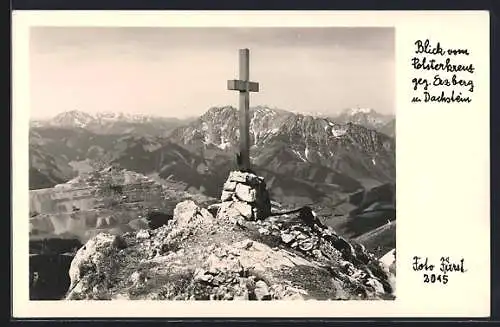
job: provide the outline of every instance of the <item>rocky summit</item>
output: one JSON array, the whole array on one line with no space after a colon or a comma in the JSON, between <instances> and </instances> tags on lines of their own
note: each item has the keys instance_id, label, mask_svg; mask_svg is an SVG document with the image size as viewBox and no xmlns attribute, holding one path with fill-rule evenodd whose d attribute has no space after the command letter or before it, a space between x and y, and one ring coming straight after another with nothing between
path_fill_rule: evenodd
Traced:
<instances>
[{"instance_id":1,"label":"rocky summit","mask_svg":"<svg viewBox=\"0 0 500 327\"><path fill-rule=\"evenodd\" d=\"M394 119L387 122L371 110L350 111L346 119L295 113L263 106L250 108L250 130L252 171L234 171L238 166L234 156L239 144L239 117L236 107L212 107L203 115L190 121L175 121L117 115L86 116L74 111L47 122L38 122L30 127L30 299L37 299L270 299L389 299L395 296L394 279L395 217L395 141L389 127L394 126ZM367 123L377 122L376 128Z\"/></svg>"},{"instance_id":2,"label":"rocky summit","mask_svg":"<svg viewBox=\"0 0 500 327\"><path fill-rule=\"evenodd\" d=\"M256 203L263 180L250 173L232 172L228 179L225 192L232 192L231 195L223 195L222 202L205 208L190 200L182 201L176 205L172 219L167 224L155 229L143 229L118 235L102 233L96 235L77 251L69 270L71 284L65 298L71 300L110 299L167 300L299 300L394 299L394 255L387 254L382 262L360 245L342 238L332 228L322 225L314 212L307 207L287 213L271 213L269 204L267 215L253 216L254 211L244 212L226 209L234 208L236 203L247 204L253 209L259 207ZM238 185L250 186L244 190L239 190Z\"/></svg>"}]
</instances>

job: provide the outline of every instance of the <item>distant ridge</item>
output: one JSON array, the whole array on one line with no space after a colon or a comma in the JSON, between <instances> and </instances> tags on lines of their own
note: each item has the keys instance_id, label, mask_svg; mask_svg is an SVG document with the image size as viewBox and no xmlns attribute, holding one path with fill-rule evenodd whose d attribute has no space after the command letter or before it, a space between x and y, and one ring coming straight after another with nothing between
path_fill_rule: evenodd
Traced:
<instances>
[{"instance_id":1,"label":"distant ridge","mask_svg":"<svg viewBox=\"0 0 500 327\"><path fill-rule=\"evenodd\" d=\"M82 128L98 134L135 134L142 135L146 134L153 135L165 135L173 129L187 122L191 121L196 118L190 118L182 119L176 118L142 114L134 114L109 112L89 113L77 110L72 110L57 114L53 118L30 120L30 127L51 127L74 128Z\"/></svg>"}]
</instances>

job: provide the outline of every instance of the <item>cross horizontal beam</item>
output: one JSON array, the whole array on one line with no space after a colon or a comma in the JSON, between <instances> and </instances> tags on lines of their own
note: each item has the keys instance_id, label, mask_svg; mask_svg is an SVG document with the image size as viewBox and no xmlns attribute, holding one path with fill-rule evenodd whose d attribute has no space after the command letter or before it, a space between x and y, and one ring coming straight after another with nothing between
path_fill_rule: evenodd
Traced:
<instances>
[{"instance_id":1,"label":"cross horizontal beam","mask_svg":"<svg viewBox=\"0 0 500 327\"><path fill-rule=\"evenodd\" d=\"M259 83L247 81L239 80L228 80L228 90L236 90L244 92L259 92Z\"/></svg>"}]
</instances>

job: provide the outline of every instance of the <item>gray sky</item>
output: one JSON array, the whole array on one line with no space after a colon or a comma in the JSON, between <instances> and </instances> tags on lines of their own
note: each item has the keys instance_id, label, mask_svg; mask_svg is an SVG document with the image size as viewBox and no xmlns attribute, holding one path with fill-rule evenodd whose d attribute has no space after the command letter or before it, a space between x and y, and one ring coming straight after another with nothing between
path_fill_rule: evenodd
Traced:
<instances>
[{"instance_id":1,"label":"gray sky","mask_svg":"<svg viewBox=\"0 0 500 327\"><path fill-rule=\"evenodd\" d=\"M260 93L251 93L250 106L264 105L295 111L318 113L335 113L348 107L370 107L382 113L394 113L395 87L394 29L388 28L149 28L32 27L30 40L31 114L33 118L49 117L68 110L79 110L87 112L110 111L180 117L199 115L212 106L238 104L237 92L226 90L226 80L238 78L238 48L250 48L250 79L260 83Z\"/></svg>"}]
</instances>

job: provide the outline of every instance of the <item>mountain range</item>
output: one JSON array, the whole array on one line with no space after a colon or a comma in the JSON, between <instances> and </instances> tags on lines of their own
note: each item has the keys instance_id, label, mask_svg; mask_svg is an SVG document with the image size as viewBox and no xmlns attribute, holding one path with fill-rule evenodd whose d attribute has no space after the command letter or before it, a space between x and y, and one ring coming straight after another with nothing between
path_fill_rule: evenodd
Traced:
<instances>
[{"instance_id":1,"label":"mountain range","mask_svg":"<svg viewBox=\"0 0 500 327\"><path fill-rule=\"evenodd\" d=\"M359 125L382 132L385 130L387 132L393 136L394 134L390 129L390 124L395 121L394 115L383 114L379 113L371 108L348 108L338 114L338 115L331 117L334 120L339 123L353 123Z\"/></svg>"},{"instance_id":2,"label":"mountain range","mask_svg":"<svg viewBox=\"0 0 500 327\"><path fill-rule=\"evenodd\" d=\"M175 128L190 121L195 118L190 118L182 119L149 115L137 114L130 114L109 112L89 113L76 110L73 110L61 113L49 119L37 119L30 122L30 127L44 127L75 128L82 128L97 134L121 134L152 135L159 136L166 135Z\"/></svg>"},{"instance_id":3,"label":"mountain range","mask_svg":"<svg viewBox=\"0 0 500 327\"><path fill-rule=\"evenodd\" d=\"M111 133L93 132L95 120L88 120L90 115L72 111L63 117L59 115L45 124L33 125L30 130L30 145L43 149L45 159L56 163L56 167L41 160L32 160L31 169L41 175L47 175L54 185L69 179L76 174L67 167L85 161L95 165L113 163L125 168L145 174L156 174L163 179L172 179L185 183L187 188L194 188L215 197L219 197L220 189L229 171L235 168L235 155L237 151L239 134L238 111L230 106L210 108L206 113L179 126L166 133L159 132L144 134L133 132ZM251 158L256 171L264 177L278 199L308 203L328 199L333 203L339 201L340 194L395 181L395 143L393 138L383 133L350 122L340 123L327 118L314 117L266 107L251 108L250 117ZM45 187L49 184L38 185L37 179L33 179L29 187L33 189ZM143 118L144 124L152 124L153 118ZM32 157L38 158L42 155L33 150Z\"/></svg>"},{"instance_id":4,"label":"mountain range","mask_svg":"<svg viewBox=\"0 0 500 327\"><path fill-rule=\"evenodd\" d=\"M114 114L89 114L77 111L70 111L44 121L32 121L29 135L30 167L29 176L30 196L41 208L45 202L52 207L48 212L32 212L30 239L34 243L45 242L39 238L76 238L83 242L88 241L80 235L92 235L107 228L120 234L135 228L132 223L141 222L140 228L144 227L144 216L156 212L161 219L172 217L175 204L182 198L197 197L208 203L216 202L230 171L237 169L236 160L239 138L239 116L236 108L229 106L211 108L199 117L182 120L149 116ZM348 110L335 117L316 116L259 106L250 109L250 130L252 170L264 178L271 197L274 212L284 212L306 205L311 206L325 224L344 236L362 244L378 258L395 247L395 158L394 117L381 115L372 110ZM133 190L125 196L108 199L94 192L87 194L80 181L84 179L92 191L115 187L94 176L105 176L116 169L117 176L138 176L133 179L148 181L131 187L141 190L153 190L138 193ZM156 194L160 184L162 189L160 199L136 201L133 197ZM115 203L113 208L92 207L96 203ZM60 273L67 279L68 260ZM59 235L62 230L69 235ZM47 264L42 257L42 267ZM59 207L70 206L62 211Z\"/></svg>"},{"instance_id":5,"label":"mountain range","mask_svg":"<svg viewBox=\"0 0 500 327\"><path fill-rule=\"evenodd\" d=\"M330 217L333 224L351 236L356 237L395 218L394 202L395 184L395 139L387 134L345 120L346 113L342 114L345 122L339 123L331 118L310 116L262 106L251 108L250 119L251 157L254 171L264 177L273 200L281 204L284 210L303 205L313 205L318 212ZM235 154L238 150L239 129L238 112L234 107L212 107L201 116L179 125L166 134L159 132L144 134L134 132L110 133L95 133L88 120L82 120L87 115L71 111L63 119L59 117L44 125L33 125L30 130L30 189L48 188L67 181L82 172L103 168L110 164L154 178L165 184L175 184L176 189L218 198L229 171L236 169ZM373 111L366 110L361 112L352 110L354 120L367 115L380 116ZM372 209L372 204L379 204L379 208ZM144 119L146 125L151 123L151 119Z\"/></svg>"},{"instance_id":6,"label":"mountain range","mask_svg":"<svg viewBox=\"0 0 500 327\"><path fill-rule=\"evenodd\" d=\"M83 128L98 134L125 134L148 135L166 136L174 129L194 121L198 117L190 117L182 119L176 118L142 114L135 114L108 112L88 113L77 110L62 112L51 118L39 119L33 119L29 122L31 127L51 127L74 128ZM254 109L266 110L273 112L287 113L291 115L301 115L325 118L336 122L340 124L352 123L387 134L394 138L394 127L395 119L394 115L388 114L382 114L370 108L349 108L342 111L336 115L326 115L322 113L315 114L301 113L295 113L265 106L259 106Z\"/></svg>"}]
</instances>

